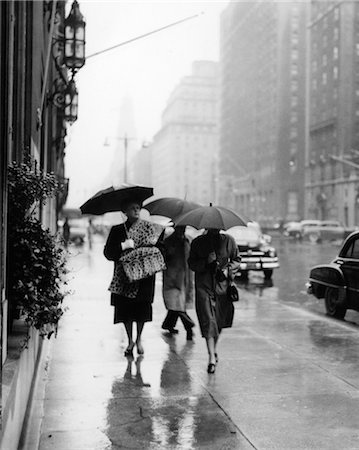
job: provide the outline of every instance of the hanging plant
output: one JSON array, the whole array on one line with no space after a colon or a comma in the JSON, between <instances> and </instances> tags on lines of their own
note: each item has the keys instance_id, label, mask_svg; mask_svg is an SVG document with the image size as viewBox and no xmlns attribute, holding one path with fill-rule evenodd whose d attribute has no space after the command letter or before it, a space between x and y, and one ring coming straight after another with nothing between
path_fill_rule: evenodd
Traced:
<instances>
[{"instance_id":1,"label":"hanging plant","mask_svg":"<svg viewBox=\"0 0 359 450\"><path fill-rule=\"evenodd\" d=\"M43 226L41 222L35 216L40 206L45 204L47 199L54 197L62 191L63 187L53 173L47 174L37 170L31 159L22 164L12 163L8 170L8 241L7 288L11 312L21 309L27 323L39 330L42 337L50 337L57 329L58 322L63 313L64 288L66 271L66 264L65 251L59 239Z\"/></svg>"}]
</instances>

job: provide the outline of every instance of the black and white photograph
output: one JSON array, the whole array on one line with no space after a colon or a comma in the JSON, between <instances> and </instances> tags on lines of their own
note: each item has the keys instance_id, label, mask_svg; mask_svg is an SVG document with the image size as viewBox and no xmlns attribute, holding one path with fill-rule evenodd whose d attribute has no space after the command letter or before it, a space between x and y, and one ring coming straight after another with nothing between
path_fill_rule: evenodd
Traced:
<instances>
[{"instance_id":1,"label":"black and white photograph","mask_svg":"<svg viewBox=\"0 0 359 450\"><path fill-rule=\"evenodd\" d=\"M0 450L358 450L359 444L359 0L0 0Z\"/></svg>"}]
</instances>

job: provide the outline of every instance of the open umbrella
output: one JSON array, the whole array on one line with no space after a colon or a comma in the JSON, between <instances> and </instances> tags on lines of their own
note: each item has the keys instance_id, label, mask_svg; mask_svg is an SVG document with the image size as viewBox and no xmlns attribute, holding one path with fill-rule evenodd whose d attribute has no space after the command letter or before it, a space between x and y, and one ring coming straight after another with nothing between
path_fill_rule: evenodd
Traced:
<instances>
[{"instance_id":1,"label":"open umbrella","mask_svg":"<svg viewBox=\"0 0 359 450\"><path fill-rule=\"evenodd\" d=\"M210 206L201 207L187 213L178 218L175 222L175 226L185 226L189 225L199 229L217 229L226 230L234 226L246 226L247 224L245 220L229 209L218 206L213 206L210 203Z\"/></svg>"},{"instance_id":2,"label":"open umbrella","mask_svg":"<svg viewBox=\"0 0 359 450\"><path fill-rule=\"evenodd\" d=\"M122 210L124 203L130 200L135 200L141 202L153 195L153 188L144 186L125 183L117 187L112 186L98 192L80 207L82 214L89 214L100 215L109 212L113 212Z\"/></svg>"},{"instance_id":3,"label":"open umbrella","mask_svg":"<svg viewBox=\"0 0 359 450\"><path fill-rule=\"evenodd\" d=\"M156 215L168 217L174 221L180 216L197 208L201 206L196 203L187 201L179 198L171 197L164 197L151 201L142 207L149 211L151 215Z\"/></svg>"}]
</instances>

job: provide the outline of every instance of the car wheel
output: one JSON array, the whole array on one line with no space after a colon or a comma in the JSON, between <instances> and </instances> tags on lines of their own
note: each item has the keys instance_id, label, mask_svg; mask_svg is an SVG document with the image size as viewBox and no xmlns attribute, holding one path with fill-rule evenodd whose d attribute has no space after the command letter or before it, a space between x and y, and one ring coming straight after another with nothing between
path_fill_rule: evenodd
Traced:
<instances>
[{"instance_id":1,"label":"car wheel","mask_svg":"<svg viewBox=\"0 0 359 450\"><path fill-rule=\"evenodd\" d=\"M325 294L325 303L327 315L339 319L344 319L347 309L342 300L339 299L339 290L336 288L327 287Z\"/></svg>"},{"instance_id":2,"label":"car wheel","mask_svg":"<svg viewBox=\"0 0 359 450\"><path fill-rule=\"evenodd\" d=\"M265 269L264 271L263 269L265 279L268 280L272 278L273 270L271 269Z\"/></svg>"}]
</instances>

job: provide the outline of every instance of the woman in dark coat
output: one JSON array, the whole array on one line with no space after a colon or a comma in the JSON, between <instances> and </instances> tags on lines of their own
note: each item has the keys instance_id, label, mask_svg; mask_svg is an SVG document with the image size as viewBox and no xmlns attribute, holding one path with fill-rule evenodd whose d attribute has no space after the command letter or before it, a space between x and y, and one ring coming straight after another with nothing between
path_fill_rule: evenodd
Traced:
<instances>
[{"instance_id":1,"label":"woman in dark coat","mask_svg":"<svg viewBox=\"0 0 359 450\"><path fill-rule=\"evenodd\" d=\"M166 308L168 312L161 327L173 334L179 332L175 328L178 318L180 318L187 333L187 340L192 340L192 329L195 324L186 311L187 305L193 304L193 296L194 286L193 273L189 268L187 262L189 256L190 246L190 241L185 235L185 227L175 227L174 232L163 241L163 247L166 264L166 269L163 273L163 297Z\"/></svg>"},{"instance_id":2,"label":"woman in dark coat","mask_svg":"<svg viewBox=\"0 0 359 450\"><path fill-rule=\"evenodd\" d=\"M104 249L104 254L107 259L115 262L114 276L109 289L111 292L111 303L114 307L114 323L124 323L128 339L128 346L125 352L125 356L129 356L133 354L133 349L136 344L138 354L143 354L144 352L141 340L142 333L145 322L152 321L152 304L154 296L155 280L155 275L150 276L139 281L129 282L126 278L121 265L119 259L124 253L143 246L147 247L156 245L163 230L162 227L140 219L141 203L136 201L131 201L124 206L123 211L127 217L126 223L112 227ZM133 324L135 321L137 325L137 338L133 341Z\"/></svg>"},{"instance_id":3,"label":"woman in dark coat","mask_svg":"<svg viewBox=\"0 0 359 450\"><path fill-rule=\"evenodd\" d=\"M232 326L234 311L233 305L227 298L226 292L230 280L233 280L235 274L239 268L240 259L237 246L234 239L230 236L225 234L221 234L219 230L211 229L204 235L202 235L193 240L191 247L189 261L188 259L189 266L195 273L195 294L196 310L202 335L206 340L209 359L207 373L214 373L216 364L218 360L216 349L219 336L223 328L227 328Z\"/></svg>"}]
</instances>

